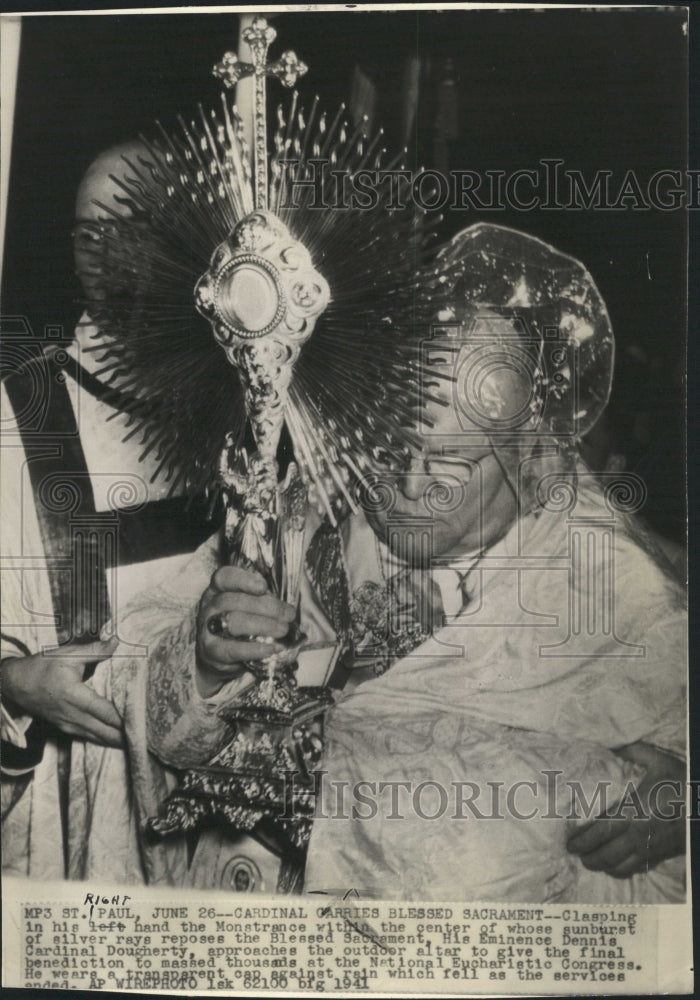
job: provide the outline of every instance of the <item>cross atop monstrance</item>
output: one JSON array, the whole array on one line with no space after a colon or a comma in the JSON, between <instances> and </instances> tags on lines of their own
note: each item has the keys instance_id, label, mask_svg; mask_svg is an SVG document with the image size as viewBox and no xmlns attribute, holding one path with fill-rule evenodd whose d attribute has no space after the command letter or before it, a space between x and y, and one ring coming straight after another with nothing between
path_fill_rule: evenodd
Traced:
<instances>
[{"instance_id":1,"label":"cross atop monstrance","mask_svg":"<svg viewBox=\"0 0 700 1000\"><path fill-rule=\"evenodd\" d=\"M255 187L255 205L258 210L267 209L268 197L267 154L266 76L276 76L285 88L290 88L294 86L298 78L306 73L308 68L291 50L284 51L278 60L266 64L267 51L277 34L264 17L258 15L242 33L242 39L251 48L253 63L241 61L235 53L228 51L213 69L214 75L219 78L227 89L233 88L243 78L253 76L255 81L253 120L253 168Z\"/></svg>"}]
</instances>

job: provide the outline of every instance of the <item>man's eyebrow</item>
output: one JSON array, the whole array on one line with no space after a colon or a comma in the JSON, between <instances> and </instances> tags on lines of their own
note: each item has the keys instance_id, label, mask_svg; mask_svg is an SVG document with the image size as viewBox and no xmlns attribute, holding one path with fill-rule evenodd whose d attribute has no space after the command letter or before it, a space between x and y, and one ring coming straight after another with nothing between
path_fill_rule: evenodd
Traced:
<instances>
[{"instance_id":1,"label":"man's eyebrow","mask_svg":"<svg viewBox=\"0 0 700 1000\"><path fill-rule=\"evenodd\" d=\"M492 448L484 446L480 448L473 446L471 452L468 445L463 448L456 446L447 450L430 451L426 456L432 460L457 460L462 459L468 461L479 461L494 453Z\"/></svg>"}]
</instances>

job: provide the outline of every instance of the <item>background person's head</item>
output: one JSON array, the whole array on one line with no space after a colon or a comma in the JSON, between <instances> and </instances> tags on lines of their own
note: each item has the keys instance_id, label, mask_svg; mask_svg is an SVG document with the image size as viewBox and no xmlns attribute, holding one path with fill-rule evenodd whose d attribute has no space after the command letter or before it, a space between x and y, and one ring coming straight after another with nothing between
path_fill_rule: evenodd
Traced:
<instances>
[{"instance_id":1,"label":"background person's head","mask_svg":"<svg viewBox=\"0 0 700 1000\"><path fill-rule=\"evenodd\" d=\"M103 249L98 246L100 235L99 225L106 227L117 218L129 218L132 214L126 190L121 186L127 177L134 177L134 168L143 169L143 160L149 158L148 149L142 141L131 141L111 148L103 152L91 163L82 179L76 196L74 238L73 246L76 273L81 282L85 298L90 301L97 301L106 297L101 282Z\"/></svg>"}]
</instances>

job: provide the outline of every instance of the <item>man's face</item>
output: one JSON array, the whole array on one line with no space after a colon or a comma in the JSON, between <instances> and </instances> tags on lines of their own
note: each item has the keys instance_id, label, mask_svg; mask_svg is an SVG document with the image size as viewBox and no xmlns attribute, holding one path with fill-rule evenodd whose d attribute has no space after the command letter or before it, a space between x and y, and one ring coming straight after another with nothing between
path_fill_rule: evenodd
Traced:
<instances>
[{"instance_id":1,"label":"man's face","mask_svg":"<svg viewBox=\"0 0 700 1000\"><path fill-rule=\"evenodd\" d=\"M435 424L423 437L423 449L413 451L410 465L404 473L379 473L380 481L389 485L395 497L393 508L387 511L367 512L367 519L377 536L395 550L400 544L401 531L396 530L398 521L406 520L405 532L413 531L409 521L428 518L432 523L432 556L465 555L481 550L502 536L518 514L516 498L486 435L475 425L465 433L465 418L459 419L451 401L446 405L430 404L426 411Z\"/></svg>"}]
</instances>

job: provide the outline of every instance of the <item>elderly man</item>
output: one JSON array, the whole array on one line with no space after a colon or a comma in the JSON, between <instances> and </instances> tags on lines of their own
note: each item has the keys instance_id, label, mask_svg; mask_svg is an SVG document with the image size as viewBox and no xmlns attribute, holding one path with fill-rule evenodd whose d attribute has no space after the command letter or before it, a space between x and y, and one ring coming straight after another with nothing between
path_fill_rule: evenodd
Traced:
<instances>
[{"instance_id":1,"label":"elderly man","mask_svg":"<svg viewBox=\"0 0 700 1000\"><path fill-rule=\"evenodd\" d=\"M403 468L378 469L364 484L364 512L345 517L337 531L317 516L306 525L306 571L301 590L301 626L307 638L299 658L301 682L325 680L336 690L336 703L328 714L318 811L309 845L305 887L326 892L354 887L377 897L655 902L683 899L684 823L677 806L685 771L685 620L679 588L632 518L613 504L556 423L531 406L532 374L526 371L513 318L473 304L456 315L444 353L456 373L454 392L433 391L416 429L420 440ZM116 659L95 677L99 692L110 697L125 720L134 796L118 800L108 764L91 757L119 753L86 747L84 800L93 838L73 874L138 879L138 856L147 881L236 888L231 863L243 855L238 836L219 829L201 835L191 864L184 836L157 843L138 832L161 804L178 770L210 760L232 737L218 710L235 703L252 682L245 664L266 658L287 633L296 611L268 592L262 576L221 564L216 540L203 546L183 573L135 606L120 624L121 636L149 644L148 672L141 658ZM345 599L352 626L351 654L339 657L338 605ZM464 255L475 234L467 229L451 250ZM275 889L264 873L250 887Z\"/></svg>"}]
</instances>

